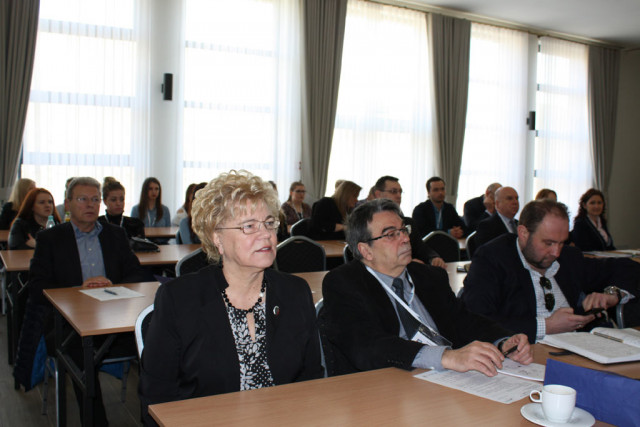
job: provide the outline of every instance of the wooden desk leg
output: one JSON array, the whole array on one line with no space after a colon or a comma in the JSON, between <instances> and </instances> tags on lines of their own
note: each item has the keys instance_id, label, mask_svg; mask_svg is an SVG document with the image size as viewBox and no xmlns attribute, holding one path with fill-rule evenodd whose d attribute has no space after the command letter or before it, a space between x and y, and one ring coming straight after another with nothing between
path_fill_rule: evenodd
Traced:
<instances>
[{"instance_id":1,"label":"wooden desk leg","mask_svg":"<svg viewBox=\"0 0 640 427\"><path fill-rule=\"evenodd\" d=\"M58 378L56 390L57 418L57 426L66 426L66 366L59 356L56 356L57 360ZM64 337L63 334L63 325L64 321L61 314L57 310L54 317L55 337L55 345L57 350L56 355L60 354L62 351L62 345Z\"/></svg>"},{"instance_id":2,"label":"wooden desk leg","mask_svg":"<svg viewBox=\"0 0 640 427\"><path fill-rule=\"evenodd\" d=\"M82 337L82 343L84 358L84 375L86 383L84 388L83 411L83 426L93 426L94 420L93 408L96 395L95 368L94 361L93 336Z\"/></svg>"}]
</instances>

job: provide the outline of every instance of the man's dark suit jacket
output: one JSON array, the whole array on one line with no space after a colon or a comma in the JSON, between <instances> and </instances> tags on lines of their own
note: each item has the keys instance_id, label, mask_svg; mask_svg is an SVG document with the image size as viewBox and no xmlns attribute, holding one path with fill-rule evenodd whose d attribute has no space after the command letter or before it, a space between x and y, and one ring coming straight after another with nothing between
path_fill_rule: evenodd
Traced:
<instances>
[{"instance_id":1,"label":"man's dark suit jacket","mask_svg":"<svg viewBox=\"0 0 640 427\"><path fill-rule=\"evenodd\" d=\"M399 321L392 303L379 281L369 272L361 261L355 260L329 272L323 281L323 306L319 314L319 325L323 339L327 368L330 375L338 375L387 367L409 368L423 344L399 338ZM452 342L454 348L459 348L475 340L490 342L512 335L511 331L506 330L487 318L470 313L454 295L449 285L446 270L417 263L410 263L407 268L415 286L416 296L423 304L433 319L440 333Z\"/></svg>"},{"instance_id":2,"label":"man's dark suit jacket","mask_svg":"<svg viewBox=\"0 0 640 427\"><path fill-rule=\"evenodd\" d=\"M240 370L235 341L221 292L228 285L219 266L209 266L195 273L185 275L161 286L156 294L153 317L147 332L142 360L139 390L145 421L151 421L146 408L151 404L231 392L240 390ZM322 377L319 341L314 305L308 284L300 278L268 269L265 273L266 281L266 307L267 359L274 381L277 385Z\"/></svg>"},{"instance_id":3,"label":"man's dark suit jacket","mask_svg":"<svg viewBox=\"0 0 640 427\"><path fill-rule=\"evenodd\" d=\"M416 230L420 235L422 237L424 237L429 233L436 230L436 219L433 204L430 200L421 203L414 208L412 216ZM444 201L442 209L442 217L443 231L447 232L450 229L455 226L460 226L463 230L465 237L467 234L467 229L465 224L458 214L454 206Z\"/></svg>"},{"instance_id":4,"label":"man's dark suit jacket","mask_svg":"<svg viewBox=\"0 0 640 427\"><path fill-rule=\"evenodd\" d=\"M492 216L480 222L478 226L475 238L477 247L486 243L503 234L509 233L509 231L496 211ZM517 219L516 224L517 226Z\"/></svg>"},{"instance_id":5,"label":"man's dark suit jacket","mask_svg":"<svg viewBox=\"0 0 640 427\"><path fill-rule=\"evenodd\" d=\"M600 233L590 220L586 217L579 217L574 220L574 227L571 233L571 241L583 251L601 251L616 250L606 225L603 227L609 237L609 244L604 240Z\"/></svg>"},{"instance_id":6,"label":"man's dark suit jacket","mask_svg":"<svg viewBox=\"0 0 640 427\"><path fill-rule=\"evenodd\" d=\"M26 385L32 369L33 359L40 337L53 329L53 317L52 306L42 293L42 289L69 287L82 285L83 281L79 254L75 236L71 223L64 223L38 233L36 240L36 246L30 267L28 287L29 293L14 374L19 381ZM116 225L104 224L102 230L98 236L101 246L106 276L115 284L153 280L140 265L139 260L131 250L124 230Z\"/></svg>"},{"instance_id":7,"label":"man's dark suit jacket","mask_svg":"<svg viewBox=\"0 0 640 427\"><path fill-rule=\"evenodd\" d=\"M535 292L532 286L541 286L537 283L533 284L528 270L523 266L516 248L517 235L507 233L477 249L469 271L464 281L464 290L462 298L469 310L490 317L506 328L526 334L531 342L535 342L537 329ZM637 266L633 266L633 261L622 259L606 259L584 258L578 249L565 245L558 259L560 266L555 278L569 304L575 310L576 314L583 313L580 293L601 292L608 285L614 284L631 290L637 280Z\"/></svg>"},{"instance_id":8,"label":"man's dark suit jacket","mask_svg":"<svg viewBox=\"0 0 640 427\"><path fill-rule=\"evenodd\" d=\"M465 202L463 210L464 220L467 227L469 233L476 231L478 226L479 222L489 217L484 204L484 195L470 199Z\"/></svg>"}]
</instances>

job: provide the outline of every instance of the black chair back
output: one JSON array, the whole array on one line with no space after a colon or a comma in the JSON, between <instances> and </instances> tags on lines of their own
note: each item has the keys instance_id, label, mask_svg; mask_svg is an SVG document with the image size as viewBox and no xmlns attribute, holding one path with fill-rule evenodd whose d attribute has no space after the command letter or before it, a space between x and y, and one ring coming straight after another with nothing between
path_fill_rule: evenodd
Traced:
<instances>
[{"instance_id":1,"label":"black chair back","mask_svg":"<svg viewBox=\"0 0 640 427\"><path fill-rule=\"evenodd\" d=\"M175 269L176 277L192 272L196 272L210 264L206 254L202 248L198 248L198 249L182 258L177 264Z\"/></svg>"},{"instance_id":2,"label":"black chair back","mask_svg":"<svg viewBox=\"0 0 640 427\"><path fill-rule=\"evenodd\" d=\"M353 253L348 245L345 245L344 249L343 250L343 258L345 265L354 259Z\"/></svg>"},{"instance_id":3,"label":"black chair back","mask_svg":"<svg viewBox=\"0 0 640 427\"><path fill-rule=\"evenodd\" d=\"M309 218L303 218L291 226L290 235L293 236L306 236L308 237L309 226L310 220Z\"/></svg>"},{"instance_id":4,"label":"black chair back","mask_svg":"<svg viewBox=\"0 0 640 427\"><path fill-rule=\"evenodd\" d=\"M137 318L134 330L138 352L138 357L141 359L142 352L144 347L144 343L147 331L151 321L154 309L154 304L151 304L142 311Z\"/></svg>"},{"instance_id":5,"label":"black chair back","mask_svg":"<svg viewBox=\"0 0 640 427\"><path fill-rule=\"evenodd\" d=\"M451 262L460 261L460 249L458 241L453 237L447 233L442 231L433 231L423 238L424 242L435 251L436 251L445 262Z\"/></svg>"},{"instance_id":6,"label":"black chair back","mask_svg":"<svg viewBox=\"0 0 640 427\"><path fill-rule=\"evenodd\" d=\"M476 235L477 231L475 231L469 235L466 240L466 250L468 259L471 260L473 254L477 248L477 244Z\"/></svg>"},{"instance_id":7,"label":"black chair back","mask_svg":"<svg viewBox=\"0 0 640 427\"><path fill-rule=\"evenodd\" d=\"M277 246L276 266L279 271L290 273L321 271L326 270L326 256L324 248L321 245L305 236L292 236Z\"/></svg>"}]
</instances>

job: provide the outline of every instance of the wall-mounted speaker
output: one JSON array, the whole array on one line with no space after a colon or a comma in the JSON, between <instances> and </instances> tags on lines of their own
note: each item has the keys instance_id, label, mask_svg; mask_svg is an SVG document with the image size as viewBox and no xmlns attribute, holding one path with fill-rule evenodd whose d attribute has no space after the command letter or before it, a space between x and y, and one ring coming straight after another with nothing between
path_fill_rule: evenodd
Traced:
<instances>
[{"instance_id":1,"label":"wall-mounted speaker","mask_svg":"<svg viewBox=\"0 0 640 427\"><path fill-rule=\"evenodd\" d=\"M530 111L526 122L529 130L535 130L536 128L536 122L535 124L536 118L536 112L534 111Z\"/></svg>"},{"instance_id":2,"label":"wall-mounted speaker","mask_svg":"<svg viewBox=\"0 0 640 427\"><path fill-rule=\"evenodd\" d=\"M163 76L163 82L162 86L163 100L172 100L173 75L173 74L169 73L165 73Z\"/></svg>"}]
</instances>

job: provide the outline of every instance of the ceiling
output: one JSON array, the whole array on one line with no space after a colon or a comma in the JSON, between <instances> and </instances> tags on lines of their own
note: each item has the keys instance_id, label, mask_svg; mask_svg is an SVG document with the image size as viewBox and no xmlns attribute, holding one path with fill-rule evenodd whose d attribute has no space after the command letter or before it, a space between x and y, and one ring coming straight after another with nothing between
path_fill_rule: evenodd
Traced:
<instances>
[{"instance_id":1,"label":"ceiling","mask_svg":"<svg viewBox=\"0 0 640 427\"><path fill-rule=\"evenodd\" d=\"M575 36L628 48L640 48L640 0L411 0L402 3L411 3L415 5L434 6L454 11L463 12L527 27L542 33L551 32Z\"/></svg>"}]
</instances>

